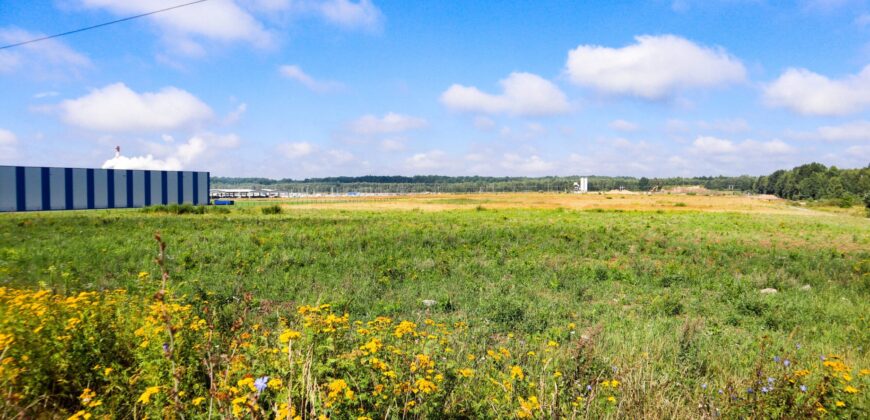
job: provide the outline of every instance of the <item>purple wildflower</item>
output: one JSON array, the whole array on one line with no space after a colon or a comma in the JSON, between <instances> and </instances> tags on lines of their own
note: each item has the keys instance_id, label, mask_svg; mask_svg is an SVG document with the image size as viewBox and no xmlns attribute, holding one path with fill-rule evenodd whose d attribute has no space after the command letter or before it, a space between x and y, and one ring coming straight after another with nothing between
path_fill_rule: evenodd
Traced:
<instances>
[{"instance_id":1,"label":"purple wildflower","mask_svg":"<svg viewBox=\"0 0 870 420\"><path fill-rule=\"evenodd\" d=\"M706 390L707 389L707 385L708 384L704 383L701 385L702 389Z\"/></svg>"},{"instance_id":2,"label":"purple wildflower","mask_svg":"<svg viewBox=\"0 0 870 420\"><path fill-rule=\"evenodd\" d=\"M592 390L592 386L591 385L587 385L586 388L587 391L591 391Z\"/></svg>"},{"instance_id":3,"label":"purple wildflower","mask_svg":"<svg viewBox=\"0 0 870 420\"><path fill-rule=\"evenodd\" d=\"M258 394L260 393L267 388L268 384L269 377L268 376L264 376L255 380L254 385L257 390Z\"/></svg>"},{"instance_id":4,"label":"purple wildflower","mask_svg":"<svg viewBox=\"0 0 870 420\"><path fill-rule=\"evenodd\" d=\"M790 360L787 359L783 361L783 365L786 367L789 367L791 363Z\"/></svg>"},{"instance_id":5,"label":"purple wildflower","mask_svg":"<svg viewBox=\"0 0 870 420\"><path fill-rule=\"evenodd\" d=\"M767 380L768 383L771 384L776 380L772 377L768 377Z\"/></svg>"},{"instance_id":6,"label":"purple wildflower","mask_svg":"<svg viewBox=\"0 0 870 420\"><path fill-rule=\"evenodd\" d=\"M800 388L801 392L806 392L807 390L807 389L806 385L801 385Z\"/></svg>"},{"instance_id":7,"label":"purple wildflower","mask_svg":"<svg viewBox=\"0 0 870 420\"><path fill-rule=\"evenodd\" d=\"M762 386L761 391L766 394L767 392L768 394L769 389L767 387L763 387Z\"/></svg>"},{"instance_id":8,"label":"purple wildflower","mask_svg":"<svg viewBox=\"0 0 870 420\"><path fill-rule=\"evenodd\" d=\"M774 362L779 363L780 361L780 357L778 356L774 356L773 358Z\"/></svg>"}]
</instances>

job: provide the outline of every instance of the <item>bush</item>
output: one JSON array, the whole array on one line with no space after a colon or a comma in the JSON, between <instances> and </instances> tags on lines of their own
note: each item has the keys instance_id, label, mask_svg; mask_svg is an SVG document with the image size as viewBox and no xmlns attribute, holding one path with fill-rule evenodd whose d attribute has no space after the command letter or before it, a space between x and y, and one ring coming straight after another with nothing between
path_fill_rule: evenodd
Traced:
<instances>
[{"instance_id":1,"label":"bush","mask_svg":"<svg viewBox=\"0 0 870 420\"><path fill-rule=\"evenodd\" d=\"M261 210L262 214L267 215L281 214L283 210L283 208L279 205L275 204L275 205L266 206L261 208Z\"/></svg>"},{"instance_id":2,"label":"bush","mask_svg":"<svg viewBox=\"0 0 870 420\"><path fill-rule=\"evenodd\" d=\"M144 213L159 213L183 215L184 214L205 214L207 210L207 206L196 206L187 203L183 204L158 205L145 207L140 210Z\"/></svg>"}]
</instances>

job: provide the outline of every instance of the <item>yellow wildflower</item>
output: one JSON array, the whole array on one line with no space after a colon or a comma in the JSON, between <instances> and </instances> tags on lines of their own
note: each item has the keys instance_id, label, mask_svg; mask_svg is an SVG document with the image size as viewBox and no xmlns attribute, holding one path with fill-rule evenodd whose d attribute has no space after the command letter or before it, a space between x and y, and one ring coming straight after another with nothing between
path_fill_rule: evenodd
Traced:
<instances>
[{"instance_id":1,"label":"yellow wildflower","mask_svg":"<svg viewBox=\"0 0 870 420\"><path fill-rule=\"evenodd\" d=\"M140 396L137 402L143 404L147 404L151 401L151 396L159 392L160 390L160 386L151 386L146 389Z\"/></svg>"},{"instance_id":2,"label":"yellow wildflower","mask_svg":"<svg viewBox=\"0 0 870 420\"><path fill-rule=\"evenodd\" d=\"M459 369L458 372L461 377L468 378L473 376L474 374L474 370L469 368L462 368L464 369Z\"/></svg>"},{"instance_id":3,"label":"yellow wildflower","mask_svg":"<svg viewBox=\"0 0 870 420\"><path fill-rule=\"evenodd\" d=\"M437 389L436 384L423 378L419 378L415 383L415 392L422 392L428 394L436 391Z\"/></svg>"},{"instance_id":4,"label":"yellow wildflower","mask_svg":"<svg viewBox=\"0 0 870 420\"><path fill-rule=\"evenodd\" d=\"M861 369L859 373L860 376L870 375L870 369Z\"/></svg>"},{"instance_id":5,"label":"yellow wildflower","mask_svg":"<svg viewBox=\"0 0 870 420\"><path fill-rule=\"evenodd\" d=\"M199 406L205 399L204 397L197 397L192 400L192 404L195 406Z\"/></svg>"},{"instance_id":6,"label":"yellow wildflower","mask_svg":"<svg viewBox=\"0 0 870 420\"><path fill-rule=\"evenodd\" d=\"M855 394L858 392L858 389L850 385L845 387L844 390L846 393Z\"/></svg>"},{"instance_id":7,"label":"yellow wildflower","mask_svg":"<svg viewBox=\"0 0 870 420\"><path fill-rule=\"evenodd\" d=\"M74 415L69 417L68 420L91 419L91 414L83 410L81 410L77 412Z\"/></svg>"},{"instance_id":8,"label":"yellow wildflower","mask_svg":"<svg viewBox=\"0 0 870 420\"><path fill-rule=\"evenodd\" d=\"M268 381L267 385L270 389L277 390L281 388L283 384L282 380L278 378L273 378Z\"/></svg>"},{"instance_id":9,"label":"yellow wildflower","mask_svg":"<svg viewBox=\"0 0 870 420\"><path fill-rule=\"evenodd\" d=\"M291 340L298 339L301 335L298 331L288 330L279 335L279 342L283 344L287 343Z\"/></svg>"},{"instance_id":10,"label":"yellow wildflower","mask_svg":"<svg viewBox=\"0 0 870 420\"><path fill-rule=\"evenodd\" d=\"M849 373L844 373L843 372L842 377L846 382L850 382L853 378L852 377Z\"/></svg>"},{"instance_id":11,"label":"yellow wildflower","mask_svg":"<svg viewBox=\"0 0 870 420\"><path fill-rule=\"evenodd\" d=\"M104 369L104 376L107 376L112 373L113 369L114 368L108 367Z\"/></svg>"},{"instance_id":12,"label":"yellow wildflower","mask_svg":"<svg viewBox=\"0 0 870 420\"><path fill-rule=\"evenodd\" d=\"M361 349L366 351L370 354L375 354L381 349L383 345L381 341L377 338L373 338L361 347Z\"/></svg>"},{"instance_id":13,"label":"yellow wildflower","mask_svg":"<svg viewBox=\"0 0 870 420\"><path fill-rule=\"evenodd\" d=\"M256 391L255 382L254 378L250 377L249 377L241 379L237 383L238 387L243 389L247 387L248 388L252 391Z\"/></svg>"},{"instance_id":14,"label":"yellow wildflower","mask_svg":"<svg viewBox=\"0 0 870 420\"><path fill-rule=\"evenodd\" d=\"M835 407L845 407L845 402L841 401L836 401L835 405L837 406Z\"/></svg>"},{"instance_id":15,"label":"yellow wildflower","mask_svg":"<svg viewBox=\"0 0 870 420\"><path fill-rule=\"evenodd\" d=\"M415 335L415 331L417 327L415 323L408 321L401 321L399 325L395 328L394 334L396 338L401 338L405 335L410 334Z\"/></svg>"},{"instance_id":16,"label":"yellow wildflower","mask_svg":"<svg viewBox=\"0 0 870 420\"><path fill-rule=\"evenodd\" d=\"M527 400L521 397L519 398L520 404L520 408L515 415L519 418L530 418L534 416L534 412L540 408L540 404L535 396L530 396Z\"/></svg>"},{"instance_id":17,"label":"yellow wildflower","mask_svg":"<svg viewBox=\"0 0 870 420\"><path fill-rule=\"evenodd\" d=\"M515 365L510 368L510 375L512 379L516 379L523 380L525 377L524 373L521 367L516 365Z\"/></svg>"},{"instance_id":18,"label":"yellow wildflower","mask_svg":"<svg viewBox=\"0 0 870 420\"><path fill-rule=\"evenodd\" d=\"M555 348L559 347L559 344L555 341L550 340L547 345L550 348Z\"/></svg>"},{"instance_id":19,"label":"yellow wildflower","mask_svg":"<svg viewBox=\"0 0 870 420\"><path fill-rule=\"evenodd\" d=\"M616 398L614 396L610 396L607 398L607 402L608 401L612 403L616 403Z\"/></svg>"}]
</instances>

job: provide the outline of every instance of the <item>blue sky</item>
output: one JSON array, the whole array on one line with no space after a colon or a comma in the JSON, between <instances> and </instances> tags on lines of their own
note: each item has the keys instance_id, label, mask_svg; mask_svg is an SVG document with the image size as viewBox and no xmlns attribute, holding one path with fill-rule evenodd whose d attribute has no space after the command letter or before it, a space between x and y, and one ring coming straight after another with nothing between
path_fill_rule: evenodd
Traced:
<instances>
[{"instance_id":1,"label":"blue sky","mask_svg":"<svg viewBox=\"0 0 870 420\"><path fill-rule=\"evenodd\" d=\"M212 0L180 9L48 41L0 51L0 164L206 170L226 176L306 177L373 174L520 175L530 176L587 174L649 176L762 174L812 161L843 167L862 167L870 163L870 71L870 2L862 0L810 0L498 1ZM25 2L0 0L0 44L7 44L181 4L186 0L66 0ZM113 159L114 146L122 147L122 157Z\"/></svg>"}]
</instances>

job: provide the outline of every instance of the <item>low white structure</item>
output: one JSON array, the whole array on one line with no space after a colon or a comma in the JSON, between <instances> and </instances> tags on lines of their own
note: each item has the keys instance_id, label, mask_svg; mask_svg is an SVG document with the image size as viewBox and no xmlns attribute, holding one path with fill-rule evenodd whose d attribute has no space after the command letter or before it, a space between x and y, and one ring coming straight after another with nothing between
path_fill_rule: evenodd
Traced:
<instances>
[{"instance_id":1,"label":"low white structure","mask_svg":"<svg viewBox=\"0 0 870 420\"><path fill-rule=\"evenodd\" d=\"M581 176L579 184L578 182L574 182L573 186L575 194L576 193L584 193L588 192L588 178L586 177L582 177Z\"/></svg>"}]
</instances>

